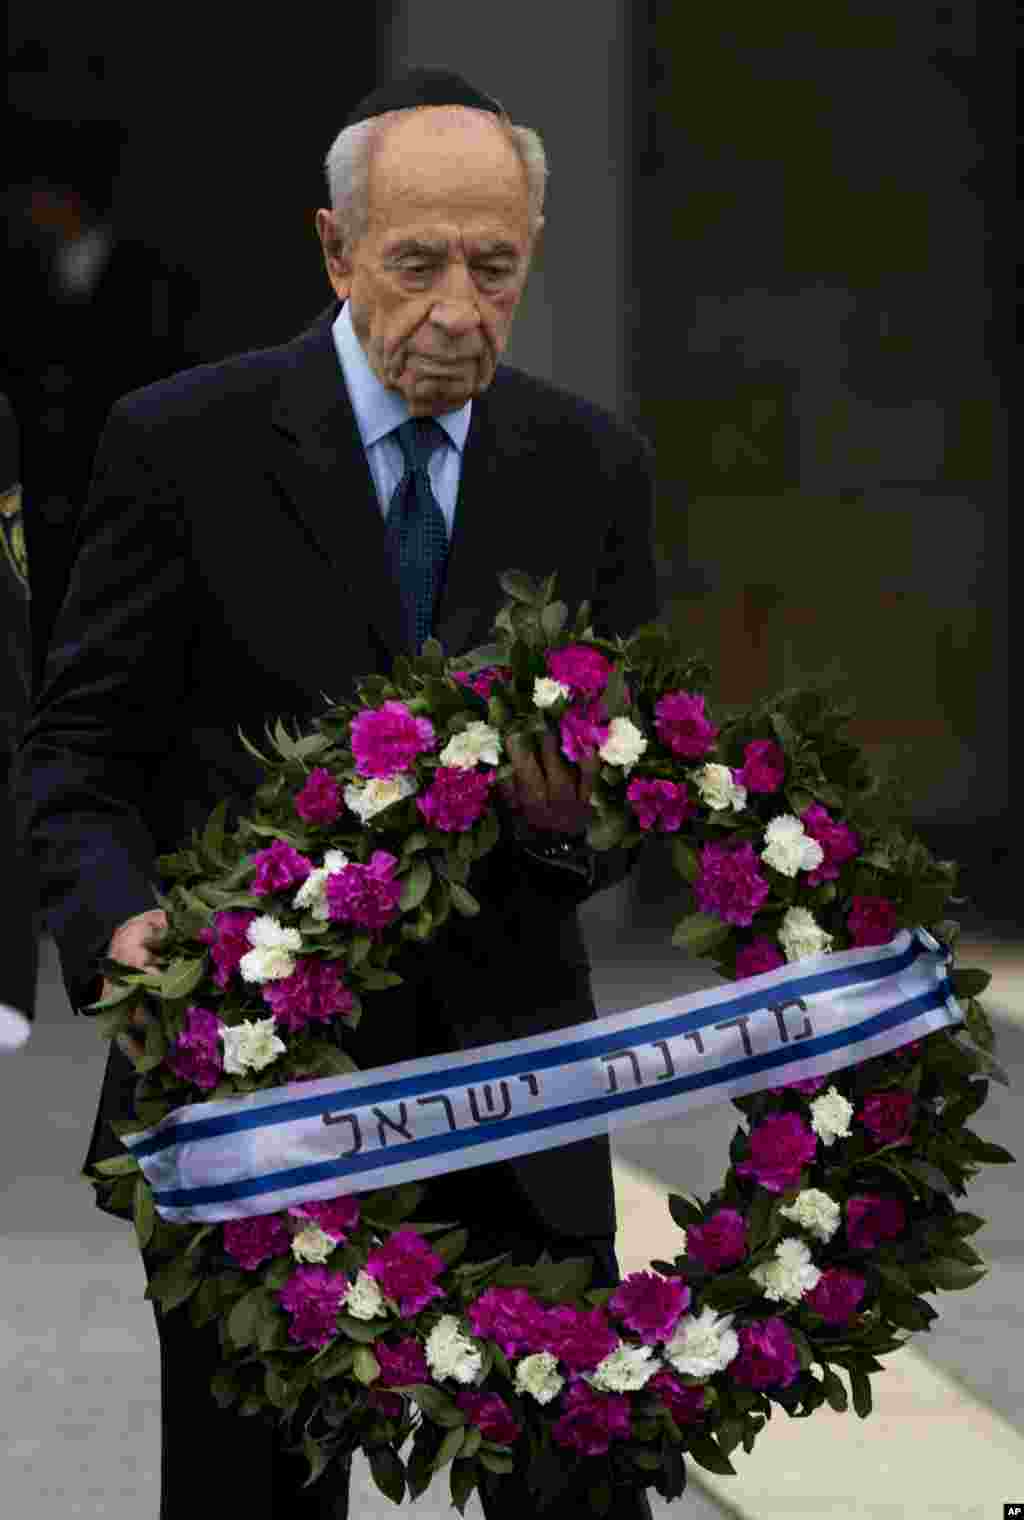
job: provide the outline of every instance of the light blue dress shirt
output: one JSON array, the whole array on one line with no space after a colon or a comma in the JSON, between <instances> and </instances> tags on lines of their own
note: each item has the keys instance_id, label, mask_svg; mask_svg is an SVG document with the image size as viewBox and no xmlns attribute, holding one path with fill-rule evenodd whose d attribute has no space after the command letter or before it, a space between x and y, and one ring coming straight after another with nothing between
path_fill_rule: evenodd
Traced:
<instances>
[{"instance_id":1,"label":"light blue dress shirt","mask_svg":"<svg viewBox=\"0 0 1024 1520\"><path fill-rule=\"evenodd\" d=\"M352 325L348 304L345 300L331 329L346 389L352 405L383 515L385 519L393 494L404 473L404 460L393 430L411 417L405 398L385 387L374 373ZM435 449L427 466L432 488L444 516L450 542L452 533L462 465L462 454L470 424L472 400L458 409L439 415L436 419L448 437L449 446Z\"/></svg>"}]
</instances>

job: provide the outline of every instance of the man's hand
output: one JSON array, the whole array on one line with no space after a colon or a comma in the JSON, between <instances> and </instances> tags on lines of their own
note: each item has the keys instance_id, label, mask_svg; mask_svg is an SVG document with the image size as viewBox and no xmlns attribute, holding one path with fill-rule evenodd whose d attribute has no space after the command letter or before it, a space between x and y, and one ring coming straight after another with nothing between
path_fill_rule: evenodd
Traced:
<instances>
[{"instance_id":1,"label":"man's hand","mask_svg":"<svg viewBox=\"0 0 1024 1520\"><path fill-rule=\"evenodd\" d=\"M111 958L141 970L154 962L152 953L167 930L167 917L163 909L151 909L134 916L118 927L111 939L107 954ZM125 1033L117 1036L117 1042L124 1054L134 1061L140 1060L145 1050L145 1030L151 1017L142 1009L134 1009L129 1017L132 1024L141 1031L140 1035ZM104 978L101 997L106 998L117 989L114 984Z\"/></svg>"},{"instance_id":2,"label":"man's hand","mask_svg":"<svg viewBox=\"0 0 1024 1520\"><path fill-rule=\"evenodd\" d=\"M573 835L583 834L593 818L590 799L600 762L596 752L577 766L568 764L560 755L558 736L549 731L541 740L539 753L520 736L510 735L506 741L506 749L515 774L514 782L501 784L501 793L508 805L522 814L528 824L536 830Z\"/></svg>"}]
</instances>

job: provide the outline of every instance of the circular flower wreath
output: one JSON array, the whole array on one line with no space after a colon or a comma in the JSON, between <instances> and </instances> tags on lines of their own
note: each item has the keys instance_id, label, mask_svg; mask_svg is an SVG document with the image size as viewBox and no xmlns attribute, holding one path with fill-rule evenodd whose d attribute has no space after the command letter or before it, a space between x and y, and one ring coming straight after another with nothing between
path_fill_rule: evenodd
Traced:
<instances>
[{"instance_id":1,"label":"circular flower wreath","mask_svg":"<svg viewBox=\"0 0 1024 1520\"><path fill-rule=\"evenodd\" d=\"M684 1454L716 1474L734 1474L729 1453L752 1445L777 1403L791 1415L847 1408L846 1371L857 1415L868 1415L877 1360L938 1317L922 1294L969 1287L988 1270L967 1240L985 1221L952 1205L982 1164L1015 1160L965 1126L994 1080L1010 1085L993 1057L994 1031L977 998L990 978L980 970L951 972L966 1022L849 1069L732 1099L750 1127L735 1131L725 1183L707 1201L670 1195L680 1253L609 1288L590 1290L590 1261L465 1262L468 1230L414 1221L424 1188L412 1184L197 1228L157 1218L150 1188L130 1153L99 1164L92 1183L134 1214L139 1243L157 1262L147 1293L165 1313L187 1301L193 1326L217 1323L224 1360L211 1385L217 1403L282 1425L317 1477L329 1461L361 1447L380 1489L394 1501L419 1494L447 1466L455 1505L520 1471L544 1508L581 1463L595 1513L607 1511L615 1487L652 1487L669 1499L685 1488ZM696 900L672 941L737 979L820 953L888 942L900 928L925 925L952 950L958 925L940 918L957 881L954 863L938 862L897 824L898 805L842 730L852 714L821 691L797 690L716 721L705 707L708 667L679 653L665 629L649 624L627 640L596 638L585 603L571 630L553 584L508 571L495 645L449 661L437 644L360 683L357 703L332 705L305 735L275 725L269 758L242 739L267 772L247 816L228 829L224 802L185 848L160 860L169 928L156 968L143 973L106 961L116 991L97 1008L102 1035L114 1039L142 999L153 1012L138 1070L136 1121L114 1124L119 1136L149 1127L177 1106L352 1071L343 1036L360 1019L362 995L400 982L388 963L404 941L428 943L451 915L479 911L467 883L504 828L496 802L507 736L556 730L569 761L600 753L588 842L598 851L669 835L675 865Z\"/></svg>"}]
</instances>

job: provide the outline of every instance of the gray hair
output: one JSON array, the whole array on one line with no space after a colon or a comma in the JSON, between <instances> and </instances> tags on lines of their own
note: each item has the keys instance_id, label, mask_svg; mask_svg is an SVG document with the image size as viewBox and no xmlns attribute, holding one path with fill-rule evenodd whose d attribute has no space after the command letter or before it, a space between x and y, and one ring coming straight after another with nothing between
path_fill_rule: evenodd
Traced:
<instances>
[{"instance_id":1,"label":"gray hair","mask_svg":"<svg viewBox=\"0 0 1024 1520\"><path fill-rule=\"evenodd\" d=\"M344 244L349 247L360 240L367 230L369 219L369 176L372 157L388 125L422 107L413 107L388 112L341 129L324 160L332 210L335 214ZM548 170L545 150L539 134L532 128L514 124L506 117L493 116L524 167L527 183L530 236L536 232L541 222Z\"/></svg>"}]
</instances>

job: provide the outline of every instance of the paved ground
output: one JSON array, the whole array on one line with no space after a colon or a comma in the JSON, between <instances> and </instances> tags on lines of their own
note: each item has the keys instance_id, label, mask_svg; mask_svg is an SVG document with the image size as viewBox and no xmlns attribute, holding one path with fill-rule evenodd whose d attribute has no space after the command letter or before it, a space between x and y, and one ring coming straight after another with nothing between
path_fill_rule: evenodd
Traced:
<instances>
[{"instance_id":1,"label":"paved ground","mask_svg":"<svg viewBox=\"0 0 1024 1520\"><path fill-rule=\"evenodd\" d=\"M76 1177L88 1140L106 1049L89 1023L72 1018L59 981L53 945L43 942L37 1025L27 1048L1 1065L5 1141L0 1157L4 1205L4 1305L0 1326L4 1514L15 1520L63 1520L71 1515L146 1520L158 1514L159 1376L156 1334L132 1232L94 1210L91 1189ZM1020 1207L1024 1178L1021 1167L993 1168L962 1204L992 1221L975 1241L991 1265L990 1275L969 1292L937 1295L940 1318L923 1351L901 1351L875 1385L879 1413L866 1422L821 1411L810 1424L778 1415L753 1455L736 1454L737 1478L716 1479L690 1466L690 1490L672 1512L704 1520L727 1514L755 1517L838 1516L852 1520L999 1520L1003 1501L1024 1501L1024 1402L1022 1304L1024 1245ZM673 1228L663 1202L668 1186L706 1194L720 1181L738 1114L724 1104L677 1123L637 1127L616 1138L621 1263L626 1271L671 1251ZM708 983L708 971L641 942L618 943L610 961L612 917L591 913L589 921L599 1009L608 1013ZM989 1002L999 1024L999 1055L1015 1086L1010 1093L994 1085L978 1129L1020 1156L1023 1136L1017 1104L1024 1074L1024 948L1005 940L978 954L997 975ZM364 1466L356 1475L351 1515L382 1520L396 1511L371 1488ZM415 1506L423 1520L451 1513L441 1492Z\"/></svg>"}]
</instances>

